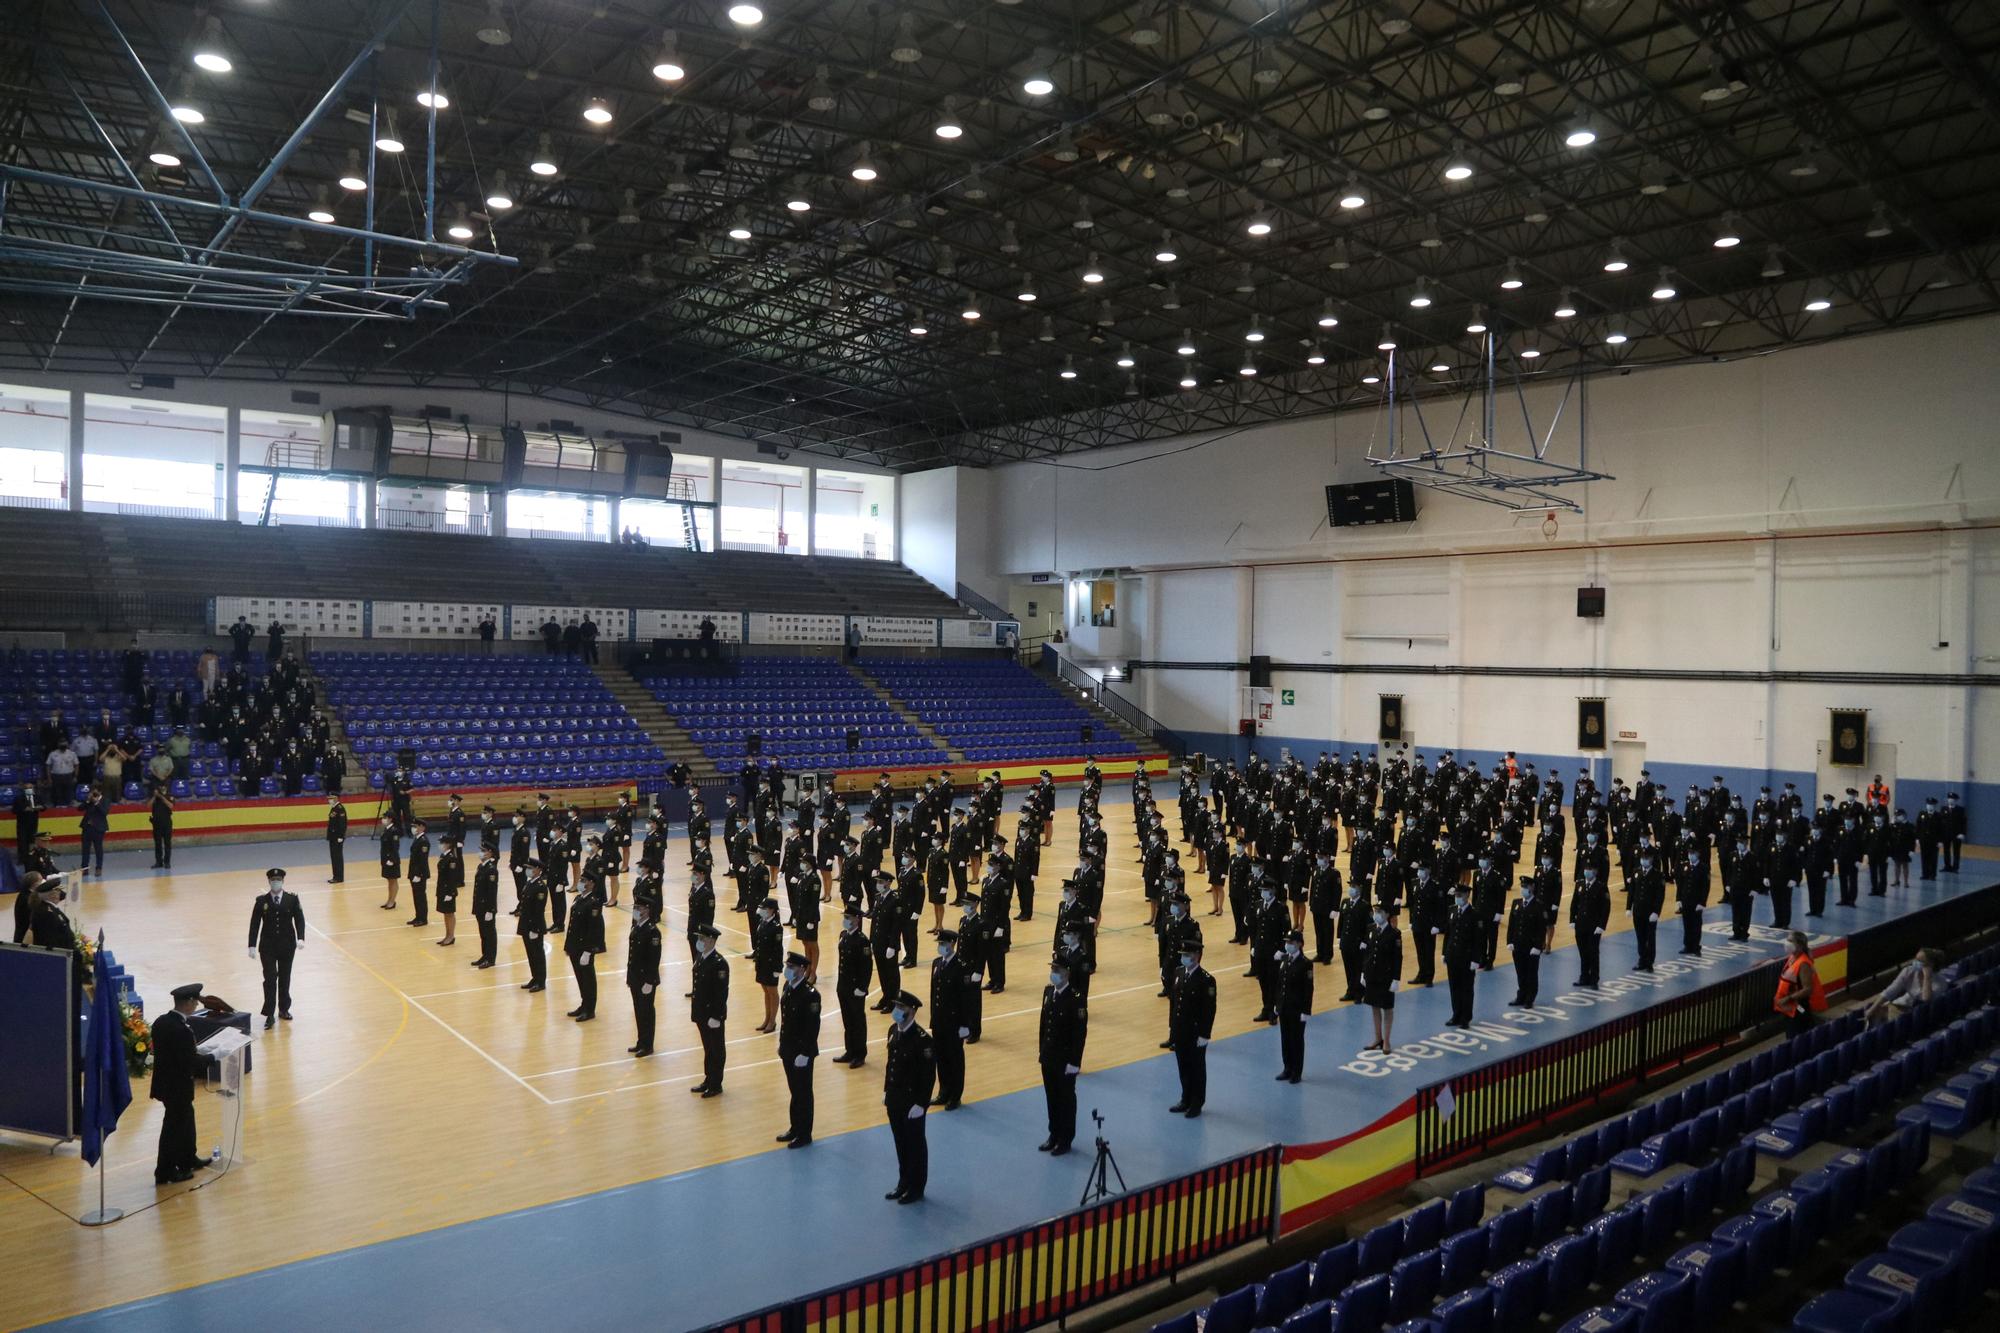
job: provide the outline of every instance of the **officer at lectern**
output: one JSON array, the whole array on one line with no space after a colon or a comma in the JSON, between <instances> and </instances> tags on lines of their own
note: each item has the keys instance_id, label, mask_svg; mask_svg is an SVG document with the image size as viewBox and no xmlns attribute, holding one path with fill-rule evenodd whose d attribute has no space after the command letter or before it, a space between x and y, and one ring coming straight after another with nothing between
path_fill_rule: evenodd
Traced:
<instances>
[{"instance_id":1,"label":"officer at lectern","mask_svg":"<svg viewBox=\"0 0 2000 1333\"><path fill-rule=\"evenodd\" d=\"M189 1181L194 1171L210 1165L197 1151L194 1093L197 1063L196 1042L188 1019L197 1007L202 990L201 983L192 983L172 989L173 1008L154 1022L151 1032L156 1059L148 1096L163 1103L165 1113L160 1132L155 1174L156 1185Z\"/></svg>"}]
</instances>

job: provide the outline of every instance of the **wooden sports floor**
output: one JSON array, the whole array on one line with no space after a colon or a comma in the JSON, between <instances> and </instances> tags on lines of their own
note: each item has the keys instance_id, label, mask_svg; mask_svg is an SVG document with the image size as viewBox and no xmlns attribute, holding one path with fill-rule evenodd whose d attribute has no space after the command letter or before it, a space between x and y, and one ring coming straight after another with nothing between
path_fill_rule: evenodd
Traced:
<instances>
[{"instance_id":1,"label":"wooden sports floor","mask_svg":"<svg viewBox=\"0 0 2000 1333\"><path fill-rule=\"evenodd\" d=\"M306 911L311 936L293 975L295 1021L260 1036L244 1102L198 1095L199 1144L241 1143L240 1161L223 1178L157 1190L150 1179L160 1112L135 1079L133 1104L109 1144L108 1203L135 1215L100 1231L64 1219L96 1207L97 1181L70 1145L51 1156L45 1144L0 1136L0 1251L10 1256L0 1294L0 1328L13 1329L353 1247L776 1150L787 1097L773 1037L754 1033L763 1005L738 932L722 937L732 963L726 1096L691 1098L701 1059L683 995L688 963L679 910L671 908L656 1055L640 1061L625 1054L635 1035L621 973L628 914L610 911L597 1021L579 1026L564 1015L577 1002L566 959L552 956L546 993L522 993L527 968L504 916L499 968L476 971L477 935L462 918L457 945L438 948L439 927L408 928L409 906L385 913L369 835L350 841L347 884L327 886L323 843L182 849L172 874L149 872L144 852L114 853L110 878L88 882L76 918L93 934L100 927L157 1015L171 986L191 980L253 1012L262 1004L259 964L245 954L248 915L266 864L284 865ZM1106 801L1111 864L1085 1068L1100 1069L1154 1057L1166 1026L1127 803ZM968 1049L968 1102L1036 1086L1037 1013L1062 872L1075 862L1074 790L1064 790L1033 922L1017 925L1007 993L986 998L983 1042ZM817 1139L880 1123L882 1017L872 1015L871 1061L858 1072L821 1060L816 1067ZM1205 882L1189 874L1220 991L1217 1037L1248 1031L1259 1001L1223 919L1207 917ZM685 901L685 839L670 843L667 902ZM1333 1008L1344 984L1338 963L1318 971L1317 1010ZM929 936L906 986L928 996ZM838 1050L838 1013L827 1004L822 1052ZM827 926L824 990L830 989L834 929ZM1482 1013L1507 998L1482 987ZM1614 909L1613 932L1630 929Z\"/></svg>"}]
</instances>

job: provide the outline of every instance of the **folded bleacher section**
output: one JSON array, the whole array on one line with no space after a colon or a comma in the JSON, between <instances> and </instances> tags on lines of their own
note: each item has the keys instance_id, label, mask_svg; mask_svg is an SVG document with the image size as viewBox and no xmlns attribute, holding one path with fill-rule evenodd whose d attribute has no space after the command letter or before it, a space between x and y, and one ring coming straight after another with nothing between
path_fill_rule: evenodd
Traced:
<instances>
[{"instance_id":1,"label":"folded bleacher section","mask_svg":"<svg viewBox=\"0 0 2000 1333\"><path fill-rule=\"evenodd\" d=\"M993 763L1081 756L1123 756L1139 753L1139 747L1107 721L1029 670L1010 661L969 659L929 660L883 658L862 661L861 667L970 762ZM1091 740L1083 740L1085 726L1090 728Z\"/></svg>"},{"instance_id":2,"label":"folded bleacher section","mask_svg":"<svg viewBox=\"0 0 2000 1333\"><path fill-rule=\"evenodd\" d=\"M669 762L597 676L579 660L539 655L473 656L322 651L313 662L371 788L382 789L402 750L415 751L414 783L419 788L518 787L572 787L632 782L642 794L663 788Z\"/></svg>"},{"instance_id":3,"label":"folded bleacher section","mask_svg":"<svg viewBox=\"0 0 2000 1333\"><path fill-rule=\"evenodd\" d=\"M838 662L829 658L749 657L739 659L735 675L656 674L643 683L723 774L740 772L748 755L748 735L761 736L763 756L792 769L880 768L945 765L950 755L926 738ZM849 753L846 738L850 729L859 732L859 750Z\"/></svg>"},{"instance_id":4,"label":"folded bleacher section","mask_svg":"<svg viewBox=\"0 0 2000 1333\"><path fill-rule=\"evenodd\" d=\"M177 683L196 701L202 697L196 673L197 654L188 650L154 650L148 654L146 673L160 696L150 720L137 718L122 680L122 650L16 649L0 659L0 808L11 808L21 786L44 781L46 755L39 742L39 728L54 710L60 709L70 736L94 727L102 711L109 709L119 737L137 742L138 756L126 765L123 781L113 800L130 803L148 799L148 765L174 734L164 699ZM191 716L187 776L171 779L168 790L177 802L237 798L241 795L223 741L204 738ZM262 681L269 668L260 655L243 668L252 681ZM280 795L280 781L267 775L259 784L260 796ZM311 774L303 780L302 791L318 795L324 790L319 775Z\"/></svg>"},{"instance_id":5,"label":"folded bleacher section","mask_svg":"<svg viewBox=\"0 0 2000 1333\"><path fill-rule=\"evenodd\" d=\"M1153 1333L1372 1333L1386 1327L1447 1333L1520 1333L1545 1327L1567 1333L1683 1333L1687 1329L1790 1326L1805 1333L1880 1333L1991 1326L1992 1260L2000 1255L2000 1167L1984 1166L1951 1183L1952 1146L1992 1123L2000 1103L2000 945L1968 956L1935 999L1872 1029L1851 1012L1585 1132L1492 1182L1511 1203L1489 1212L1489 1186L1472 1184L1163 1324Z\"/></svg>"}]
</instances>

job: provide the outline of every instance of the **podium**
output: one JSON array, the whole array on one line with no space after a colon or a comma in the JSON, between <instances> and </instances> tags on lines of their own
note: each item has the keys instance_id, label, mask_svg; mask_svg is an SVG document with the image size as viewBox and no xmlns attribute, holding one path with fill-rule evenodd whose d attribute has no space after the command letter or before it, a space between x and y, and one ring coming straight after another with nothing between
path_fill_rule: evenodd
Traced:
<instances>
[{"instance_id":1,"label":"podium","mask_svg":"<svg viewBox=\"0 0 2000 1333\"><path fill-rule=\"evenodd\" d=\"M204 1076L205 1086L234 1103L233 1110L225 1110L222 1146L224 1159L238 1165L245 1164L242 1136L244 1121L244 1075L250 1049L254 1043L253 1035L233 1028L221 1028L196 1046L197 1055L212 1059L212 1072Z\"/></svg>"}]
</instances>

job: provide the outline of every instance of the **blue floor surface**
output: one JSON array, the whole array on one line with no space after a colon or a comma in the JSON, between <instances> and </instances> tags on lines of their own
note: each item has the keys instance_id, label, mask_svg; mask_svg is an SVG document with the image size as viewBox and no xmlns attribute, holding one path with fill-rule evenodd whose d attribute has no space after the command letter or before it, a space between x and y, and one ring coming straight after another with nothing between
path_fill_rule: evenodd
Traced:
<instances>
[{"instance_id":1,"label":"blue floor surface","mask_svg":"<svg viewBox=\"0 0 2000 1333\"><path fill-rule=\"evenodd\" d=\"M1034 1151L1045 1125L1038 1088L930 1116L931 1181L925 1203L899 1208L881 1197L895 1182L894 1156L885 1126L820 1139L806 1152L779 1151L329 1255L63 1320L42 1328L267 1333L268 1329L529 1330L705 1325L978 1241L1076 1208L1090 1162L1088 1150L1055 1161ZM1632 934L1606 937L1602 993L1574 991L1575 951L1560 949L1543 961L1541 1003L1527 1016L1500 1005L1513 991L1511 966L1480 978L1476 1029L1462 1034L1441 1027L1450 1010L1444 986L1401 992L1396 1009L1397 1056L1387 1060L1357 1055L1371 1035L1367 1010L1344 1006L1310 1020L1305 1084L1278 1086L1278 1033L1270 1028L1216 1041L1210 1048L1210 1102L1198 1122L1165 1113L1179 1091L1171 1058L1161 1057L1082 1075L1083 1148L1097 1108L1127 1183L1134 1188L1273 1143L1309 1144L1343 1136L1374 1122L1450 1067L1568 1034L1782 954L1782 933L1760 926L1749 945L1731 945L1722 912L1710 908L1703 960L1678 959L1679 923L1662 922L1658 972L1639 978ZM1964 872L1800 924L1837 937L2000 880L2000 863L1968 860ZM185 869L267 864L270 848L196 848ZM1337 968L1320 972L1320 989L1336 984ZM880 1080L878 1064L859 1076Z\"/></svg>"}]
</instances>

